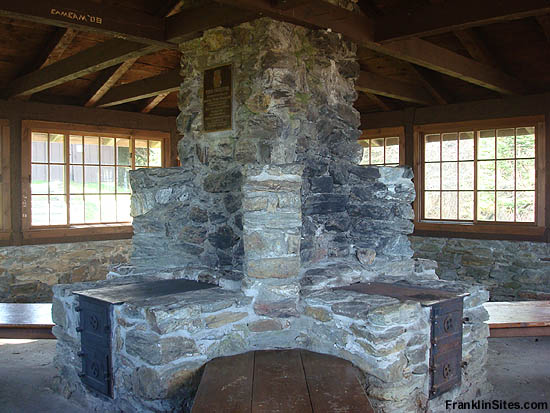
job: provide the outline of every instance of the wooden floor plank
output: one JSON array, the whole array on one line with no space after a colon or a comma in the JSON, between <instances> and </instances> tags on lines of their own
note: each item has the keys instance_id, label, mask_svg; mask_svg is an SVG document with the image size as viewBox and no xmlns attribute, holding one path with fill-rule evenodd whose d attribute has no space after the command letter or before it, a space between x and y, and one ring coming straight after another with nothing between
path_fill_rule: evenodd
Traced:
<instances>
[{"instance_id":1,"label":"wooden floor plank","mask_svg":"<svg viewBox=\"0 0 550 413\"><path fill-rule=\"evenodd\" d=\"M228 357L224 357L211 360L206 366L197 392L192 410L192 413L210 413L214 412L233 413L250 413L251 409L252 391L252 385L254 369L254 352L250 352Z\"/></svg>"},{"instance_id":2,"label":"wooden floor plank","mask_svg":"<svg viewBox=\"0 0 550 413\"><path fill-rule=\"evenodd\" d=\"M375 413L358 379L356 370L348 361L327 355L301 350L301 355L312 406L315 413Z\"/></svg>"},{"instance_id":3,"label":"wooden floor plank","mask_svg":"<svg viewBox=\"0 0 550 413\"><path fill-rule=\"evenodd\" d=\"M519 301L517 302L488 302L484 304L489 314L488 324L491 329L496 328L538 327L543 327L550 326L550 301Z\"/></svg>"},{"instance_id":4,"label":"wooden floor plank","mask_svg":"<svg viewBox=\"0 0 550 413\"><path fill-rule=\"evenodd\" d=\"M286 350L282 351L257 351L255 358L252 410L253 413L288 413L293 412L308 413L312 411L299 350Z\"/></svg>"}]
</instances>

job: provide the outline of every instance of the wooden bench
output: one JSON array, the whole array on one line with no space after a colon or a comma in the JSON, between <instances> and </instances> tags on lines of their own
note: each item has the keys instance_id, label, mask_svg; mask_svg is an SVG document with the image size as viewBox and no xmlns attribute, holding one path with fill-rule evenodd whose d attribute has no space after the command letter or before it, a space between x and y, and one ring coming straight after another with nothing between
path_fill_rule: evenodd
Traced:
<instances>
[{"instance_id":1,"label":"wooden bench","mask_svg":"<svg viewBox=\"0 0 550 413\"><path fill-rule=\"evenodd\" d=\"M296 349L294 350L277 350L255 351L229 357L217 358L206 364L191 413L231 412L248 413L288 412L313 413L345 412L366 413L374 412L359 381L355 367L347 361L336 357Z\"/></svg>"},{"instance_id":2,"label":"wooden bench","mask_svg":"<svg viewBox=\"0 0 550 413\"><path fill-rule=\"evenodd\" d=\"M16 303L0 303L0 338L21 339L56 339L51 331L54 324L51 315L52 303L34 303L30 304Z\"/></svg>"},{"instance_id":3,"label":"wooden bench","mask_svg":"<svg viewBox=\"0 0 550 413\"><path fill-rule=\"evenodd\" d=\"M488 324L490 329L490 337L515 337L538 336L550 336L550 301L521 301L519 302L488 302L484 304L489 314Z\"/></svg>"}]
</instances>

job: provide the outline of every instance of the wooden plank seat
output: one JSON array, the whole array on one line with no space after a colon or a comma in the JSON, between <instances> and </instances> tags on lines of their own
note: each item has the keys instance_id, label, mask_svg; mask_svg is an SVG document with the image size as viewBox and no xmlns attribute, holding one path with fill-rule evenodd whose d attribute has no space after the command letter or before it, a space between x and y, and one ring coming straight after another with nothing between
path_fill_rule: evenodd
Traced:
<instances>
[{"instance_id":1,"label":"wooden plank seat","mask_svg":"<svg viewBox=\"0 0 550 413\"><path fill-rule=\"evenodd\" d=\"M272 412L285 413L318 413L341 412L370 413L374 412L359 381L356 368L348 361L332 356L315 353L305 350L294 349L290 350L275 350L255 351L228 357L223 357L211 360L206 366L195 398L192 413L230 412L241 413L267 413Z\"/></svg>"},{"instance_id":2,"label":"wooden plank seat","mask_svg":"<svg viewBox=\"0 0 550 413\"><path fill-rule=\"evenodd\" d=\"M488 302L484 304L489 314L488 324L490 329L490 337L515 337L538 336L550 336L550 301L519 301L517 302Z\"/></svg>"},{"instance_id":3,"label":"wooden plank seat","mask_svg":"<svg viewBox=\"0 0 550 413\"><path fill-rule=\"evenodd\" d=\"M52 332L53 323L51 313L52 307L52 303L0 303L0 338L21 339L56 339Z\"/></svg>"}]
</instances>

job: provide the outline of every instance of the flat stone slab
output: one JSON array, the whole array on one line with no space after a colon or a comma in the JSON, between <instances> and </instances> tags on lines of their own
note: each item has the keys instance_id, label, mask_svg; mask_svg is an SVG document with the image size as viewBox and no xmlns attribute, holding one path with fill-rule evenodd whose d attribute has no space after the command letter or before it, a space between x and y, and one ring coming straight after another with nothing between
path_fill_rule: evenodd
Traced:
<instances>
[{"instance_id":1,"label":"flat stone slab","mask_svg":"<svg viewBox=\"0 0 550 413\"><path fill-rule=\"evenodd\" d=\"M192 291L213 288L217 286L211 284L183 279L176 279L174 280L162 280L111 286L73 292L75 294L95 299L113 304L120 304L154 297L158 297Z\"/></svg>"}]
</instances>

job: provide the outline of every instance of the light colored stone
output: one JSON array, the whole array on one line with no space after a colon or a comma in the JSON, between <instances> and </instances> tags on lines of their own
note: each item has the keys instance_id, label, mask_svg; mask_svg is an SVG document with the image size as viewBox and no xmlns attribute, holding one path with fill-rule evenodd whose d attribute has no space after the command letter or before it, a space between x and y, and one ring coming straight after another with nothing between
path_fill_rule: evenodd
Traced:
<instances>
[{"instance_id":1,"label":"light colored stone","mask_svg":"<svg viewBox=\"0 0 550 413\"><path fill-rule=\"evenodd\" d=\"M306 306L305 310L305 314L317 320L322 322L326 322L332 320L332 317L329 312L325 309L317 307L314 307Z\"/></svg>"},{"instance_id":2,"label":"light colored stone","mask_svg":"<svg viewBox=\"0 0 550 413\"><path fill-rule=\"evenodd\" d=\"M255 278L286 278L295 277L298 275L300 267L300 256L286 256L288 257L272 258L268 258L253 260L249 260L247 263L247 276Z\"/></svg>"},{"instance_id":3,"label":"light colored stone","mask_svg":"<svg viewBox=\"0 0 550 413\"><path fill-rule=\"evenodd\" d=\"M205 318L205 321L207 328L218 328L228 324L233 323L242 319L248 316L248 313L242 312L226 312L218 314L209 316Z\"/></svg>"}]
</instances>

